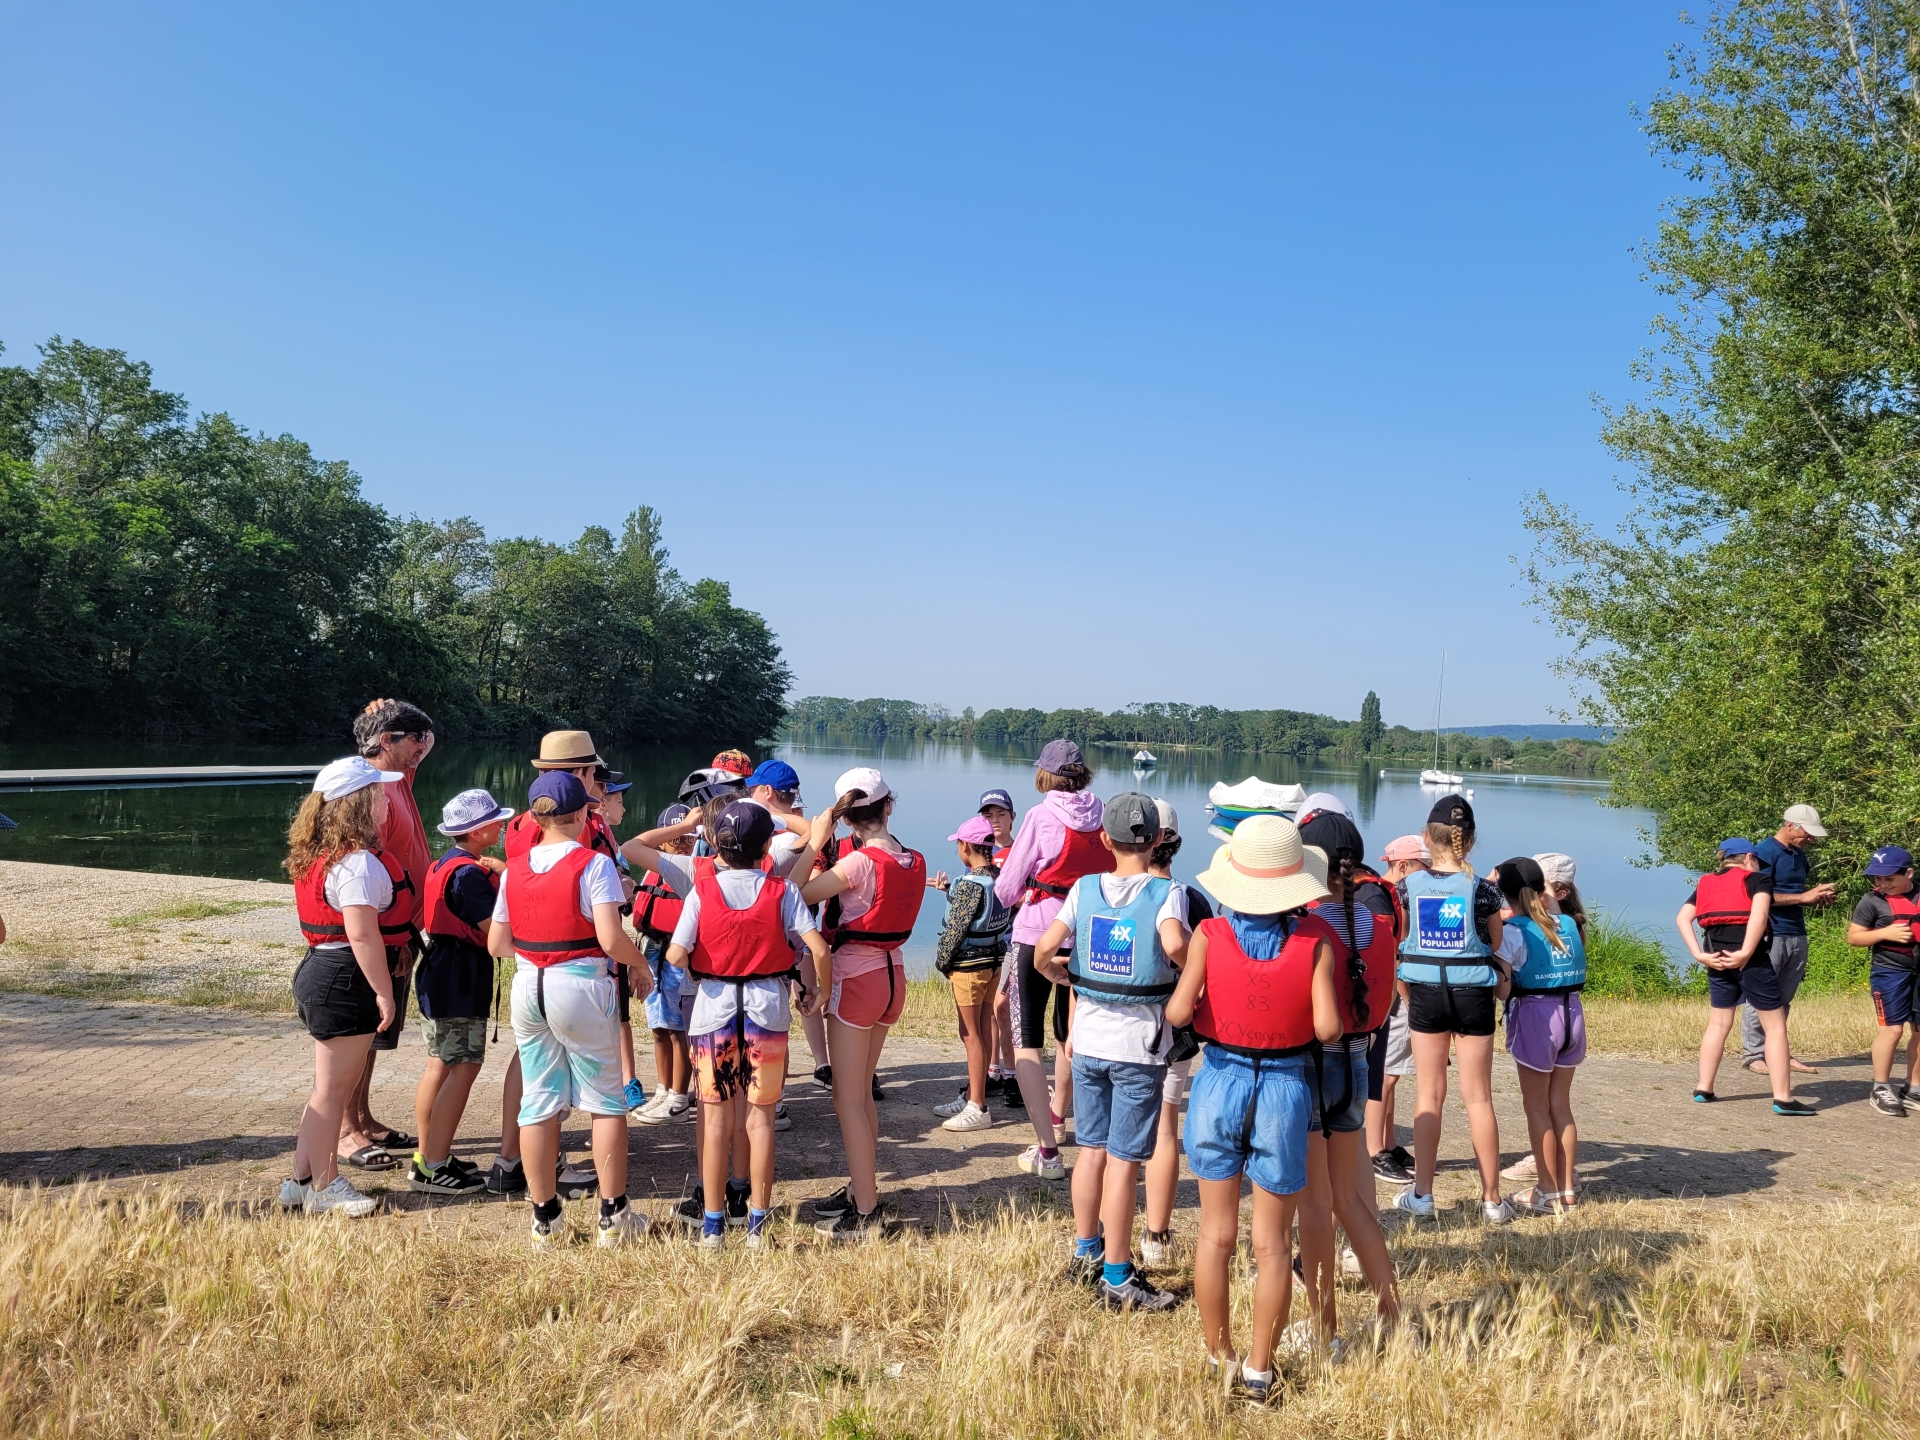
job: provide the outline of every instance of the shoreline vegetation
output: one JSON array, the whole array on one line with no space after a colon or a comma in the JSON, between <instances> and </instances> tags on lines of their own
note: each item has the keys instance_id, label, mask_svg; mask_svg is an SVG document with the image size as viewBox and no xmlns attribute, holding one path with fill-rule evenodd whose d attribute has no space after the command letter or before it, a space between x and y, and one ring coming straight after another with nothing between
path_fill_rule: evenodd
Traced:
<instances>
[{"instance_id":1,"label":"shoreline vegetation","mask_svg":"<svg viewBox=\"0 0 1920 1440\"><path fill-rule=\"evenodd\" d=\"M794 738L848 739L877 744L893 739L1031 747L1062 735L1086 747L1155 747L1171 751L1203 751L1281 757L1303 764L1420 769L1434 764L1434 732L1382 723L1377 696L1368 692L1357 721L1286 709L1240 710L1166 702L1139 702L1110 713L1092 709L962 709L897 699L808 696L789 702L783 729ZM1605 741L1576 739L1514 741L1499 735L1441 732L1440 766L1457 771L1507 772L1607 777L1611 748Z\"/></svg>"},{"instance_id":2,"label":"shoreline vegetation","mask_svg":"<svg viewBox=\"0 0 1920 1440\"><path fill-rule=\"evenodd\" d=\"M360 495L360 479L343 461L322 461L295 437L250 433L225 413L191 415L185 398L154 388L150 367L115 351L53 337L34 368L0 365L0 642L0 739L35 740L84 732L158 740L205 736L249 740L343 733L350 717L375 696L404 695L459 739L513 738L581 725L605 739L754 742L776 733L790 676L765 619L734 604L724 581L686 579L670 566L658 514L639 505L617 532L591 525L570 545L529 538L490 539L474 520L401 519Z\"/></svg>"}]
</instances>

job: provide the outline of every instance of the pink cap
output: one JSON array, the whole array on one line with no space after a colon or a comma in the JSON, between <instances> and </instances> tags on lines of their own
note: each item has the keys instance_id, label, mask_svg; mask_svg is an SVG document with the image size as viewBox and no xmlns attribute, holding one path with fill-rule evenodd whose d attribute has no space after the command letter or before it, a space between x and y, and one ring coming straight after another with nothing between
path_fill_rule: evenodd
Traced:
<instances>
[{"instance_id":1,"label":"pink cap","mask_svg":"<svg viewBox=\"0 0 1920 1440\"><path fill-rule=\"evenodd\" d=\"M989 844L994 840L994 831L991 823L981 816L975 816L963 822L958 831L948 837L949 842L963 842L977 846Z\"/></svg>"},{"instance_id":2,"label":"pink cap","mask_svg":"<svg viewBox=\"0 0 1920 1440\"><path fill-rule=\"evenodd\" d=\"M1393 840L1385 848L1382 858L1389 863L1412 861L1431 861L1431 852L1425 839L1417 835L1406 835Z\"/></svg>"}]
</instances>

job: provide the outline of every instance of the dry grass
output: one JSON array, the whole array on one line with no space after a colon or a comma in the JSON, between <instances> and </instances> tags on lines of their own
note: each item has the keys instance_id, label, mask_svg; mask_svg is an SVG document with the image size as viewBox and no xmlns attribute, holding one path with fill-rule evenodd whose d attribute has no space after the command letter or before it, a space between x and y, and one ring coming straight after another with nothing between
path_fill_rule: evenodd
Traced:
<instances>
[{"instance_id":1,"label":"dry grass","mask_svg":"<svg viewBox=\"0 0 1920 1440\"><path fill-rule=\"evenodd\" d=\"M54 1198L17 1191L6 1203L0 1247L0 1433L12 1435L562 1435L1103 1436L1192 1435L1702 1436L1911 1435L1920 1424L1910 1310L1920 1226L1909 1202L1769 1206L1763 1211L1713 1212L1675 1202L1594 1203L1566 1221L1530 1220L1502 1233L1452 1219L1395 1240L1411 1322L1376 1355L1298 1368L1282 1406L1268 1414L1229 1400L1201 1378L1199 1322L1190 1304L1167 1317L1111 1316L1057 1279L1067 1227L1055 1212L1008 1213L851 1253L801 1243L770 1253L702 1254L679 1242L534 1256L519 1233L524 1209L447 1212L421 1223L319 1221L77 1191ZM1369 1309L1362 1291L1344 1293L1349 1328ZM1235 1287L1244 1336L1246 1286Z\"/></svg>"},{"instance_id":2,"label":"dry grass","mask_svg":"<svg viewBox=\"0 0 1920 1440\"><path fill-rule=\"evenodd\" d=\"M1595 1053L1623 1054L1664 1061L1686 1061L1696 1057L1709 1009L1704 997L1629 998L1583 997L1590 1046ZM1792 1005L1791 1030L1795 1054L1811 1059L1866 1053L1875 1032L1873 1005L1865 991L1800 996ZM1737 1025L1729 1039L1729 1052L1738 1055L1739 1030Z\"/></svg>"}]
</instances>

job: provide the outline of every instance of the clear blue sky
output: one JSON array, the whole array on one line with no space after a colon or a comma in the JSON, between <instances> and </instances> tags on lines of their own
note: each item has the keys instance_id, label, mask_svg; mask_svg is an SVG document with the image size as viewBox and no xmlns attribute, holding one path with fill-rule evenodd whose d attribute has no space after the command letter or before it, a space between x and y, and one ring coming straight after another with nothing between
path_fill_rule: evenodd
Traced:
<instances>
[{"instance_id":1,"label":"clear blue sky","mask_svg":"<svg viewBox=\"0 0 1920 1440\"><path fill-rule=\"evenodd\" d=\"M1449 722L1542 721L1566 696L1547 666L1558 645L1517 584L1520 496L1541 486L1608 518L1621 509L1591 396L1621 397L1657 304L1634 255L1680 178L1651 158L1630 110L1666 82L1666 49L1686 34L1672 5L1126 5L120 6L0 5L0 336L16 364L53 332L127 350L194 403L349 461L388 508L565 540L650 503L683 573L723 577L779 631L801 692L1043 706L1163 699L1354 713L1374 687L1391 723L1429 724L1440 651L1447 649Z\"/></svg>"}]
</instances>

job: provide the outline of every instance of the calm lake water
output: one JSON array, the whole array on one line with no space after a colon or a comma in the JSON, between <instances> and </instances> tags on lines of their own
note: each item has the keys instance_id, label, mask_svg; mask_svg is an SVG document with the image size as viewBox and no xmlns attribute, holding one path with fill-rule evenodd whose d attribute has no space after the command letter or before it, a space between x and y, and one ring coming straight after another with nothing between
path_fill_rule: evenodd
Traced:
<instances>
[{"instance_id":1,"label":"calm lake water","mask_svg":"<svg viewBox=\"0 0 1920 1440\"><path fill-rule=\"evenodd\" d=\"M0 792L0 808L20 829L0 834L0 858L281 881L285 830L305 786L273 784ZM1550 777L1468 776L1482 838L1474 856L1482 873L1504 857L1554 849L1575 857L1586 903L1666 938L1693 878L1674 867L1638 868L1649 813L1604 806L1605 785ZM830 801L834 777L856 764L878 764L896 791L895 832L927 855L931 868L955 869L953 850L944 837L974 811L980 791L997 786L1009 789L1022 813L1034 800L1030 755L964 746L895 743L886 746L782 745L775 750L799 772L809 813ZM1433 801L1412 772L1310 770L1279 760L1204 752L1164 754L1157 770L1136 778L1122 749L1095 752L1099 794L1139 788L1173 803L1188 839L1174 872L1188 881L1204 868L1218 842L1205 834L1207 789L1217 780L1238 781L1250 774L1337 794L1353 809L1373 855L1395 836L1417 831ZM332 758L319 747L0 746L0 767L316 763ZM446 798L480 785L517 808L534 774L523 748L438 746L418 775L418 799L430 828ZM634 780L622 837L648 827L689 769L709 762L713 751L636 746L602 750ZM917 970L928 966L944 905L931 895L907 954Z\"/></svg>"}]
</instances>

